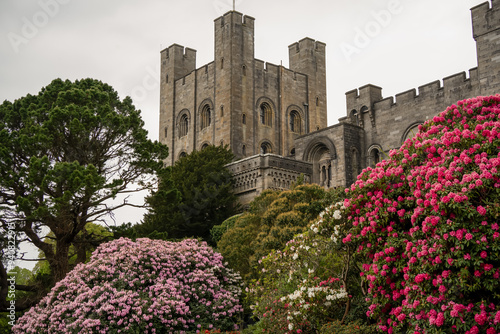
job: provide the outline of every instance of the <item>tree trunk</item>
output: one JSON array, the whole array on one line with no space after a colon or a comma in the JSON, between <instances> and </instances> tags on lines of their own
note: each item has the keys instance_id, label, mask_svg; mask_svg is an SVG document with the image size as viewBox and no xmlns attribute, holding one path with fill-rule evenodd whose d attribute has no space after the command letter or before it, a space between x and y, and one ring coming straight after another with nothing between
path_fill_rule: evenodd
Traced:
<instances>
[{"instance_id":1,"label":"tree trunk","mask_svg":"<svg viewBox=\"0 0 500 334\"><path fill-rule=\"evenodd\" d=\"M56 245L56 251L53 258L48 258L49 264L52 272L54 284L58 282L65 277L69 270L69 263L68 259L69 253L70 243L67 243L65 239L59 239L58 237Z\"/></svg>"}]
</instances>

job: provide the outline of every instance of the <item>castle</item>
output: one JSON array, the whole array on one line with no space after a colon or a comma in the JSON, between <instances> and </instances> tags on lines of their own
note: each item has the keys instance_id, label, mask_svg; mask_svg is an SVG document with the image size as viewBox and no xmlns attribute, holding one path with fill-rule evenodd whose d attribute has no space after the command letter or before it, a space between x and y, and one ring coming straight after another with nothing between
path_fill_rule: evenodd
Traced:
<instances>
[{"instance_id":1,"label":"castle","mask_svg":"<svg viewBox=\"0 0 500 334\"><path fill-rule=\"evenodd\" d=\"M500 0L491 0L471 9L473 33L477 48L477 67L443 79L443 84L438 80L411 90L384 99L382 95L382 88L369 84L346 93L347 114L336 124L327 128L325 44L307 37L289 46L289 68L264 62L254 57L254 19L233 10L215 20L215 60L196 69L196 51L176 44L161 51L160 131L159 140L169 147L170 155L166 164L170 165L183 156L210 144L228 145L236 157L236 161L228 165L235 179L235 191L244 205L265 189L287 189L302 173L307 181L319 184L325 188L351 185L363 168L374 165L392 149L397 148L417 130L418 126L458 100L500 92Z\"/></svg>"}]
</instances>

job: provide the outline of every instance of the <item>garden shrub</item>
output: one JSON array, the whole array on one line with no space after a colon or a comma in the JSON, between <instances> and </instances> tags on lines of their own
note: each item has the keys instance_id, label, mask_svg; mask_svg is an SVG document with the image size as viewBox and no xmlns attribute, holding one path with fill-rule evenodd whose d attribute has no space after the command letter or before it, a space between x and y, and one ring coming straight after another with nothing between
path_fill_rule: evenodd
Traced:
<instances>
[{"instance_id":1,"label":"garden shrub","mask_svg":"<svg viewBox=\"0 0 500 334\"><path fill-rule=\"evenodd\" d=\"M319 332L321 334L373 334L377 333L377 325L369 325L365 324L359 320L353 321L354 322L343 323L338 320L327 323L322 326Z\"/></svg>"},{"instance_id":2,"label":"garden shrub","mask_svg":"<svg viewBox=\"0 0 500 334\"><path fill-rule=\"evenodd\" d=\"M245 279L257 278L258 274L254 268L258 265L258 261L272 251L284 248L287 242L297 234L304 232L311 220L315 219L331 199L334 193L338 195L338 191L327 192L318 185L310 184L299 184L287 191L266 190L252 201L249 211L237 217L233 227L228 229L222 236L217 244L217 248L228 262L231 268L238 270Z\"/></svg>"},{"instance_id":3,"label":"garden shrub","mask_svg":"<svg viewBox=\"0 0 500 334\"><path fill-rule=\"evenodd\" d=\"M242 214L237 214L225 220L219 225L215 225L210 231L211 236L212 240L216 245L220 239L221 239L222 235L234 226L237 220L241 215Z\"/></svg>"},{"instance_id":4,"label":"garden shrub","mask_svg":"<svg viewBox=\"0 0 500 334\"><path fill-rule=\"evenodd\" d=\"M363 171L347 193L349 199L345 201L346 211L351 228L343 239L344 244L357 248L357 254L363 262L361 275L368 283L368 315L378 320L379 330L390 333L485 333L489 334L500 333L500 236L499 231L500 195L500 95L481 97L460 101L421 126L415 137L407 140L399 150L391 151L389 159Z\"/></svg>"},{"instance_id":5,"label":"garden shrub","mask_svg":"<svg viewBox=\"0 0 500 334\"><path fill-rule=\"evenodd\" d=\"M319 219L311 223L307 231L294 237L282 251L277 250L260 260L261 268L259 279L249 286L247 297L252 306L254 316L260 320L255 327L269 333L317 333L323 325L335 319L340 320L367 319L362 313L358 313L350 318L347 317L350 307L348 306L353 299L357 300L362 299L362 294L359 288L359 270L354 277L351 270L342 271L347 260L344 245L335 237L340 236L340 228L345 225L345 218L340 215L342 202L324 210L321 214ZM347 290L351 293L349 297Z\"/></svg>"},{"instance_id":6,"label":"garden shrub","mask_svg":"<svg viewBox=\"0 0 500 334\"><path fill-rule=\"evenodd\" d=\"M13 328L13 333L192 333L202 329L234 330L237 319L242 310L239 301L241 279L224 265L222 256L214 251L206 243L195 240L185 240L181 242L169 242L160 240L138 239L135 243L125 237L99 246L88 263L78 265L64 279L59 282L43 300L24 315Z\"/></svg>"}]
</instances>

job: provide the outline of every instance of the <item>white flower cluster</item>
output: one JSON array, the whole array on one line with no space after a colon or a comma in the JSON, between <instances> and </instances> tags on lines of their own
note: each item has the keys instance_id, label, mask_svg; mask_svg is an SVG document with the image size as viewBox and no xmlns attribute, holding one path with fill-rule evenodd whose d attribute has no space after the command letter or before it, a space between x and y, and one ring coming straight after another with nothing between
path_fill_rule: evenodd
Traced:
<instances>
[{"instance_id":1,"label":"white flower cluster","mask_svg":"<svg viewBox=\"0 0 500 334\"><path fill-rule=\"evenodd\" d=\"M334 232L331 237L331 240L335 243L337 243L338 238L340 229L340 225L335 225L334 228Z\"/></svg>"},{"instance_id":2,"label":"white flower cluster","mask_svg":"<svg viewBox=\"0 0 500 334\"><path fill-rule=\"evenodd\" d=\"M329 295L326 296L326 300L331 301L335 300L340 299L346 298L348 296L347 292L343 289L339 289L337 293ZM334 291L336 290L331 290Z\"/></svg>"},{"instance_id":3,"label":"white flower cluster","mask_svg":"<svg viewBox=\"0 0 500 334\"><path fill-rule=\"evenodd\" d=\"M317 295L318 292L326 294L326 300L331 302L332 301L345 298L348 296L346 290L342 288L338 289L332 289L328 287L324 286L308 287L303 286L299 289L294 291L293 293L283 297L280 300L283 302L287 300L292 301L299 300L300 303L303 304L305 303L304 297L313 298Z\"/></svg>"},{"instance_id":4,"label":"white flower cluster","mask_svg":"<svg viewBox=\"0 0 500 334\"><path fill-rule=\"evenodd\" d=\"M338 202L328 207L323 211L319 214L319 220L311 225L310 228L314 233L318 233L323 230L321 230L321 225L323 224L325 215L331 215L332 218L336 220L340 220L342 217L341 210L342 210L346 209L342 202Z\"/></svg>"}]
</instances>

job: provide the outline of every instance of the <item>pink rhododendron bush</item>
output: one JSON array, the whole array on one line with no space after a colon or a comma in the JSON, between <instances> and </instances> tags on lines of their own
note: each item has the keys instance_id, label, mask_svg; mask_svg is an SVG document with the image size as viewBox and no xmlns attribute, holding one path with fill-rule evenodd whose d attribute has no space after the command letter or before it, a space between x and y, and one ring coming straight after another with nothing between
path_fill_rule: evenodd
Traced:
<instances>
[{"instance_id":1,"label":"pink rhododendron bush","mask_svg":"<svg viewBox=\"0 0 500 334\"><path fill-rule=\"evenodd\" d=\"M135 242L122 238L102 245L96 249L88 263L79 265L54 287L50 293L36 306L23 315L13 329L14 333L171 333L193 333L201 329L215 328L225 330L235 328L236 319L243 308L239 305L240 287L240 277L224 266L222 256L204 243L196 240L185 240L181 242L168 242L159 240L139 239Z\"/></svg>"},{"instance_id":2,"label":"pink rhododendron bush","mask_svg":"<svg viewBox=\"0 0 500 334\"><path fill-rule=\"evenodd\" d=\"M500 200L500 95L490 97L480 97L459 102L424 124L414 138L406 141L399 150L391 152L389 159L365 170L347 192L345 215L352 226L344 235L343 243L355 248L362 265L361 275L368 283L368 315L379 322L379 330L391 333L500 333L500 232L499 228Z\"/></svg>"}]
</instances>

